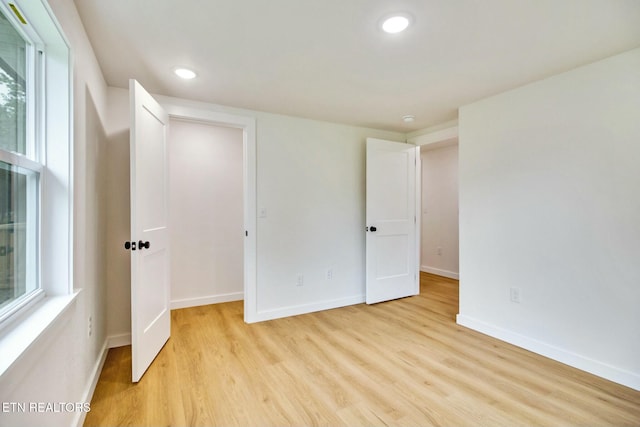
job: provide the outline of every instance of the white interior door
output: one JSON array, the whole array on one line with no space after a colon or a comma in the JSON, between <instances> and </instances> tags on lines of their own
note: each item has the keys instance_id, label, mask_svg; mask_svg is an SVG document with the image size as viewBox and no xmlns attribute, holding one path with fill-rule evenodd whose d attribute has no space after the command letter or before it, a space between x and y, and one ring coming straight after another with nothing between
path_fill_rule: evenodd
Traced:
<instances>
[{"instance_id":1,"label":"white interior door","mask_svg":"<svg viewBox=\"0 0 640 427\"><path fill-rule=\"evenodd\" d=\"M418 174L419 148L413 145L376 139L367 138L366 190L366 303L370 304L419 294L419 256L418 235L419 229L416 196L419 189Z\"/></svg>"},{"instance_id":2,"label":"white interior door","mask_svg":"<svg viewBox=\"0 0 640 427\"><path fill-rule=\"evenodd\" d=\"M131 79L130 84L131 120L130 159L131 187L131 298L132 322L132 382L138 382L170 336L170 298L168 206L168 172L167 137L168 115L137 81Z\"/></svg>"}]
</instances>

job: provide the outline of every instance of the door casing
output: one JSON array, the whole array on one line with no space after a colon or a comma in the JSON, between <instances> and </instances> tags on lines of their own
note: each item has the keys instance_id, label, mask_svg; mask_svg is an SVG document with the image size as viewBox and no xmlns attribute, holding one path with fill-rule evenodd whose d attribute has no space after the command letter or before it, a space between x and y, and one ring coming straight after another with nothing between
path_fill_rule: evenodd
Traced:
<instances>
[{"instance_id":1,"label":"door casing","mask_svg":"<svg viewBox=\"0 0 640 427\"><path fill-rule=\"evenodd\" d=\"M159 96L158 100L168 114L170 118L200 122L206 124L243 129L243 181L244 227L245 231L244 244L244 321L249 324L258 321L257 310L257 241L256 234L257 230L256 173L256 120L252 117L223 113L180 104L176 99Z\"/></svg>"}]
</instances>

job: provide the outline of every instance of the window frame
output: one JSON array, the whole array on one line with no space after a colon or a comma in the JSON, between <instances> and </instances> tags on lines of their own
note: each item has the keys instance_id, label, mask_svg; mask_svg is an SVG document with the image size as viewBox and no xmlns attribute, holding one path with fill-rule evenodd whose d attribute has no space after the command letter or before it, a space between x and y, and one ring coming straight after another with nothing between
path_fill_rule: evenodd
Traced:
<instances>
[{"instance_id":1,"label":"window frame","mask_svg":"<svg viewBox=\"0 0 640 427\"><path fill-rule=\"evenodd\" d=\"M75 298L73 282L73 149L73 84L71 47L46 0L0 0L0 9L28 45L27 75L32 82L27 83L26 155L0 150L0 160L37 174L38 184L35 207L37 213L36 230L36 262L34 276L38 284L35 290L16 299L0 313L0 348L4 336L11 333L19 324L28 319L31 313L62 297L69 302ZM14 14L12 7L17 7L19 12L26 20L26 25Z\"/></svg>"},{"instance_id":2,"label":"window frame","mask_svg":"<svg viewBox=\"0 0 640 427\"><path fill-rule=\"evenodd\" d=\"M0 9L7 20L16 32L25 42L25 141L24 154L13 152L0 148L0 160L13 168L22 169L35 174L35 183L29 176L27 186L27 193L35 191L35 195L27 194L26 244L27 250L25 285L28 290L22 295L12 298L8 304L0 309L0 328L13 316L24 308L31 305L44 297L45 293L42 288L40 259L41 235L41 178L44 165L41 160L41 154L44 150L42 134L43 122L42 108L44 97L44 86L42 81L44 62L44 45L32 26L21 23L13 10L6 7L4 3L0 1Z\"/></svg>"}]
</instances>

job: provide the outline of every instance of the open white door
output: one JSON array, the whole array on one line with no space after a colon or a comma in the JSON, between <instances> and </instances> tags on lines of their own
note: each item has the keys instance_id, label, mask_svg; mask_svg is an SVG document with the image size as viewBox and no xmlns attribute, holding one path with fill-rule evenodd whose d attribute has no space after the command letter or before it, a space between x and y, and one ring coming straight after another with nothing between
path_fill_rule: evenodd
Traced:
<instances>
[{"instance_id":1,"label":"open white door","mask_svg":"<svg viewBox=\"0 0 640 427\"><path fill-rule=\"evenodd\" d=\"M416 171L419 158L419 148L413 145L376 139L367 138L366 191L366 303L370 304L419 294L419 266L418 231L416 194L419 188Z\"/></svg>"},{"instance_id":2,"label":"open white door","mask_svg":"<svg viewBox=\"0 0 640 427\"><path fill-rule=\"evenodd\" d=\"M131 202L131 294L132 326L132 382L138 382L170 336L170 298L168 206L168 182L167 131L168 115L137 81L130 80L131 125L130 144Z\"/></svg>"}]
</instances>

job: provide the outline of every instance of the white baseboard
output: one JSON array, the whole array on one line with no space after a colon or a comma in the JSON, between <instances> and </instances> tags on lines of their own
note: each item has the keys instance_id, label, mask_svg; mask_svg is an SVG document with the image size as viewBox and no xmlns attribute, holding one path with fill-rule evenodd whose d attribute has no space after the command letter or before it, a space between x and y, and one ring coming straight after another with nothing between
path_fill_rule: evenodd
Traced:
<instances>
[{"instance_id":1,"label":"white baseboard","mask_svg":"<svg viewBox=\"0 0 640 427\"><path fill-rule=\"evenodd\" d=\"M109 348L108 345L108 339L106 339L100 352L100 355L97 360L91 373L86 389L80 402L86 403L90 403L92 398L105 362ZM82 411L77 411L73 425L78 427L82 427L86 417L86 412Z\"/></svg>"},{"instance_id":2,"label":"white baseboard","mask_svg":"<svg viewBox=\"0 0 640 427\"><path fill-rule=\"evenodd\" d=\"M326 310L358 304L365 302L365 295L359 295L355 296L320 302L286 307L270 310L258 311L256 318L248 319L248 323L251 323L281 318L309 313L319 311Z\"/></svg>"},{"instance_id":3,"label":"white baseboard","mask_svg":"<svg viewBox=\"0 0 640 427\"><path fill-rule=\"evenodd\" d=\"M131 344L131 333L125 333L123 334L114 335L107 337L107 348L113 348L125 346Z\"/></svg>"},{"instance_id":4,"label":"white baseboard","mask_svg":"<svg viewBox=\"0 0 640 427\"><path fill-rule=\"evenodd\" d=\"M458 280L459 278L459 273L450 271L422 265L419 269L423 272L429 273L445 277Z\"/></svg>"},{"instance_id":5,"label":"white baseboard","mask_svg":"<svg viewBox=\"0 0 640 427\"><path fill-rule=\"evenodd\" d=\"M595 375L634 389L640 391L640 374L628 371L590 358L534 339L464 315L458 314L456 320L458 324L533 352Z\"/></svg>"},{"instance_id":6,"label":"white baseboard","mask_svg":"<svg viewBox=\"0 0 640 427\"><path fill-rule=\"evenodd\" d=\"M214 295L202 297L190 298L175 300L171 300L171 310L205 305L221 303L226 302L244 300L244 292L235 292L226 294Z\"/></svg>"}]
</instances>

